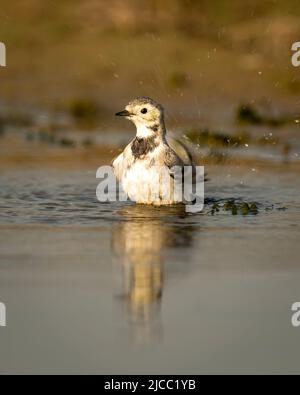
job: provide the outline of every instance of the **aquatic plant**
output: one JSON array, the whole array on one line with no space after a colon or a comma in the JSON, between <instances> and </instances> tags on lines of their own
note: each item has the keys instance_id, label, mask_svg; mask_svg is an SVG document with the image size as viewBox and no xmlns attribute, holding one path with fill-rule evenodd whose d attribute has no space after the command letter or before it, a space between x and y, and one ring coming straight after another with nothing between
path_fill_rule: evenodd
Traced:
<instances>
[{"instance_id":1,"label":"aquatic plant","mask_svg":"<svg viewBox=\"0 0 300 395\"><path fill-rule=\"evenodd\" d=\"M258 214L258 206L256 202L237 201L234 199L230 199L224 202L214 202L210 210L210 214L213 215L216 213L226 212L230 212L233 215L254 215Z\"/></svg>"}]
</instances>

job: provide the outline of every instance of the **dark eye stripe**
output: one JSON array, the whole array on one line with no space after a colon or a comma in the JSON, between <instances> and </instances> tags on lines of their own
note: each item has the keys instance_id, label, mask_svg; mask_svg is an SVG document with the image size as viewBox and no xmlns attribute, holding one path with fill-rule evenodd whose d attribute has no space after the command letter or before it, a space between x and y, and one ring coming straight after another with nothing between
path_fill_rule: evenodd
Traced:
<instances>
[{"instance_id":1,"label":"dark eye stripe","mask_svg":"<svg viewBox=\"0 0 300 395\"><path fill-rule=\"evenodd\" d=\"M146 112L147 114L147 109L145 108L144 107L141 111L141 113L145 114Z\"/></svg>"}]
</instances>

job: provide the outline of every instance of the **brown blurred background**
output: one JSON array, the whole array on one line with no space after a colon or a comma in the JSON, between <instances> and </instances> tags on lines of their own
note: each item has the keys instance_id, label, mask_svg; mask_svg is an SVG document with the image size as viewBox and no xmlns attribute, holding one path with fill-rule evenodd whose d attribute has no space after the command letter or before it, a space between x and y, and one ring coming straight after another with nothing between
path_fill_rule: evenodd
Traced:
<instances>
[{"instance_id":1,"label":"brown blurred background","mask_svg":"<svg viewBox=\"0 0 300 395\"><path fill-rule=\"evenodd\" d=\"M190 112L195 111L195 100L210 101L235 100L265 96L283 100L300 93L300 72L291 65L291 43L300 40L300 6L297 0L280 1L266 0L260 1L152 0L117 0L57 1L21 0L17 2L2 2L0 9L0 37L7 47L7 68L1 71L1 101L16 102L24 104L35 103L55 108L69 101L86 98L93 99L104 108L112 109L135 95L146 94L181 105L189 102Z\"/></svg>"},{"instance_id":2,"label":"brown blurred background","mask_svg":"<svg viewBox=\"0 0 300 395\"><path fill-rule=\"evenodd\" d=\"M159 0L90 0L84 1L20 0L16 2L2 2L0 9L0 40L7 46L7 67L0 69L1 90L0 105L1 124L46 127L55 131L66 128L104 131L113 128L133 129L128 123L116 120L113 114L135 96L147 95L161 102L167 110L167 119L169 127L186 129L204 127L221 129L231 133L236 120L243 120L254 125L281 126L288 120L292 124L298 117L300 97L300 69L291 65L291 43L300 40L300 6L297 0L278 1L272 0L257 1ZM71 142L66 139L62 142L72 146ZM86 139L86 147L92 141Z\"/></svg>"}]
</instances>

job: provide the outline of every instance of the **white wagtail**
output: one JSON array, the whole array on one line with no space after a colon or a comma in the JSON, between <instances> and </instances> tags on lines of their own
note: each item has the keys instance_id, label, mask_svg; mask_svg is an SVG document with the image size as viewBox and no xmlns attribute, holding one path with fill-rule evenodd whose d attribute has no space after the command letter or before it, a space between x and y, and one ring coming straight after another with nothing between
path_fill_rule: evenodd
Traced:
<instances>
[{"instance_id":1,"label":"white wagtail","mask_svg":"<svg viewBox=\"0 0 300 395\"><path fill-rule=\"evenodd\" d=\"M123 116L133 122L136 127L136 137L128 144L124 150L113 162L113 166L115 174L123 189L130 199L138 203L161 205L171 204L183 202L182 189L174 187L174 180L178 180L174 175L171 169L183 169L183 166L193 166L192 160L191 156L184 146L180 147L185 150L186 161L178 155L173 148L170 147L166 137L166 129L164 121L164 111L162 106L151 99L147 97L139 97L130 102L123 111L116 113L117 116ZM160 169L164 169L163 173Z\"/></svg>"}]
</instances>

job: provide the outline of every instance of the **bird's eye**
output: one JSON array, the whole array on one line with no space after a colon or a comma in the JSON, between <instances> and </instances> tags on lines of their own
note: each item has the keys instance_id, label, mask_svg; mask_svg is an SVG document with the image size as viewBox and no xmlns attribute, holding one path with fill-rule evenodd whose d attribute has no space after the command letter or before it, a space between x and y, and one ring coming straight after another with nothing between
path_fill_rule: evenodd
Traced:
<instances>
[{"instance_id":1,"label":"bird's eye","mask_svg":"<svg viewBox=\"0 0 300 395\"><path fill-rule=\"evenodd\" d=\"M141 111L142 115L143 114L147 113L147 108L143 108Z\"/></svg>"}]
</instances>

